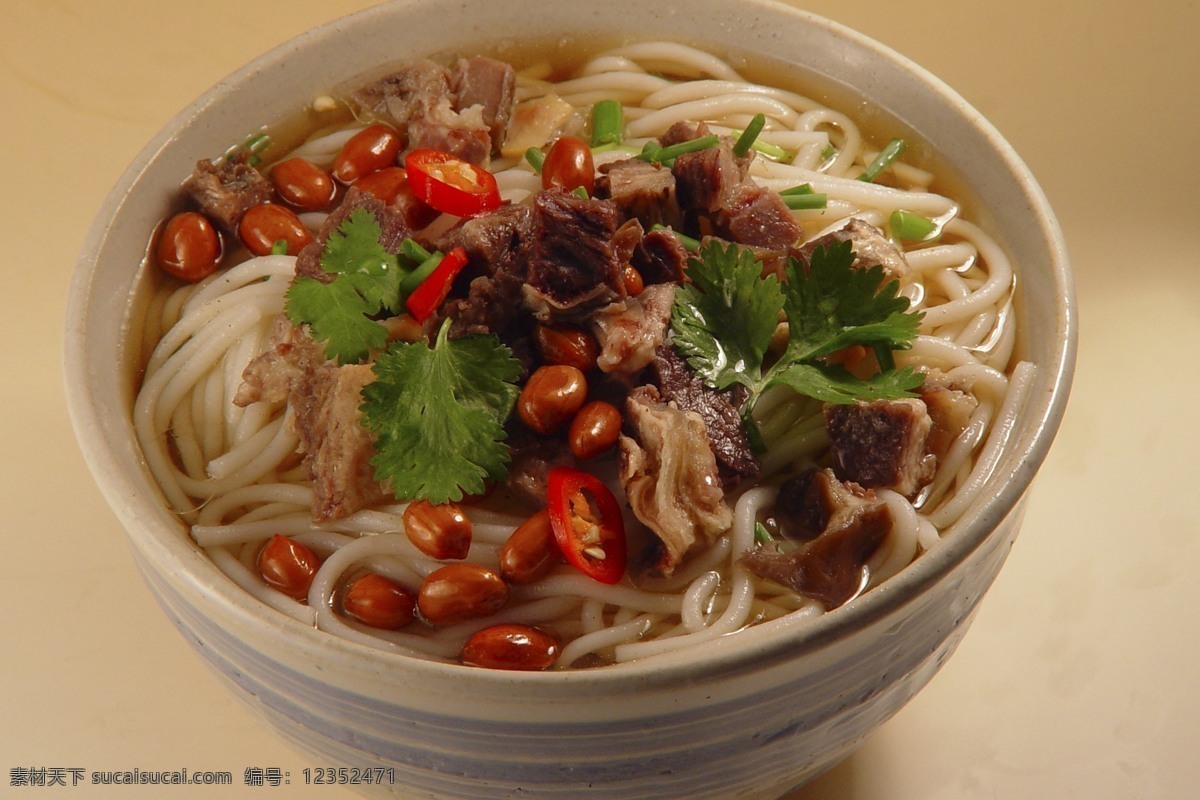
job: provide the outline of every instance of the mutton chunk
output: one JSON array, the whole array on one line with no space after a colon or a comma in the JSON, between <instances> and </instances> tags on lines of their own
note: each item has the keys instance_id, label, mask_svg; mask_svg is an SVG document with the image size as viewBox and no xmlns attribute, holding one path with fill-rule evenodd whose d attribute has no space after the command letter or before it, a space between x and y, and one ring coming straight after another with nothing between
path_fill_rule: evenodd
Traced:
<instances>
[{"instance_id":1,"label":"mutton chunk","mask_svg":"<svg viewBox=\"0 0 1200 800\"><path fill-rule=\"evenodd\" d=\"M650 372L663 398L685 411L693 411L700 415L716 459L729 478L726 482L731 484L741 478L757 476L760 466L752 451L738 410L739 398L734 391L719 391L708 386L676 351L672 345L665 344L659 346L650 365Z\"/></svg>"},{"instance_id":2,"label":"mutton chunk","mask_svg":"<svg viewBox=\"0 0 1200 800\"><path fill-rule=\"evenodd\" d=\"M932 424L924 402L914 398L894 400L857 401L850 404L825 404L824 418L836 475L843 480L852 481L869 488L886 488L911 498L920 487L931 479L936 459L926 454L926 440Z\"/></svg>"},{"instance_id":3,"label":"mutton chunk","mask_svg":"<svg viewBox=\"0 0 1200 800\"><path fill-rule=\"evenodd\" d=\"M616 207L609 201L583 197L558 189L540 191L534 199L532 235L527 250L526 304L540 320L584 315L595 309L624 298L623 266L619 261L613 239L618 226Z\"/></svg>"},{"instance_id":4,"label":"mutton chunk","mask_svg":"<svg viewBox=\"0 0 1200 800\"><path fill-rule=\"evenodd\" d=\"M939 370L929 370L922 385L917 391L926 406L932 422L926 444L926 451L940 460L944 457L952 444L966 429L978 405L977 398L952 382L947 375Z\"/></svg>"},{"instance_id":5,"label":"mutton chunk","mask_svg":"<svg viewBox=\"0 0 1200 800\"><path fill-rule=\"evenodd\" d=\"M646 284L667 283L682 283L690 255L677 235L668 230L657 229L646 232L633 252L630 263L637 269Z\"/></svg>"},{"instance_id":6,"label":"mutton chunk","mask_svg":"<svg viewBox=\"0 0 1200 800\"><path fill-rule=\"evenodd\" d=\"M911 271L901 250L878 228L856 217L852 217L844 226L804 243L796 253L807 264L816 248L838 242L850 241L855 257L852 267L864 269L877 265L882 266L886 280L903 280Z\"/></svg>"},{"instance_id":7,"label":"mutton chunk","mask_svg":"<svg viewBox=\"0 0 1200 800\"><path fill-rule=\"evenodd\" d=\"M828 610L842 605L860 592L868 579L866 564L890 534L894 522L890 509L869 490L851 482L840 482L831 470L811 471L785 483L776 502L776 518L801 518L806 526L822 525L813 539L787 554L770 545L759 545L742 556L740 563L759 577L777 582L800 594L821 601Z\"/></svg>"},{"instance_id":8,"label":"mutton chunk","mask_svg":"<svg viewBox=\"0 0 1200 800\"><path fill-rule=\"evenodd\" d=\"M350 96L351 101L357 105L365 115L404 130L411 119L418 118L450 93L450 74L446 68L429 60L421 59L412 61L399 70L384 76L354 91Z\"/></svg>"},{"instance_id":9,"label":"mutton chunk","mask_svg":"<svg viewBox=\"0 0 1200 800\"><path fill-rule=\"evenodd\" d=\"M733 153L734 140L726 135L715 146L677 157L672 168L676 183L676 194L679 205L686 214L707 218L717 234L741 244L773 250L785 250L796 242L802 232L791 212L777 193L759 185L748 173L753 153L739 157Z\"/></svg>"},{"instance_id":10,"label":"mutton chunk","mask_svg":"<svg viewBox=\"0 0 1200 800\"><path fill-rule=\"evenodd\" d=\"M271 184L254 168L238 157L231 157L216 163L206 159L198 161L192 174L183 185L184 190L197 204L203 213L215 222L228 233L236 236L237 228L242 216L249 208L266 202L271 198L272 190Z\"/></svg>"},{"instance_id":11,"label":"mutton chunk","mask_svg":"<svg viewBox=\"0 0 1200 800\"><path fill-rule=\"evenodd\" d=\"M638 519L654 533L661 547L652 569L659 574L670 575L696 542L709 542L732 524L732 512L725 500L714 455L708 441L703 422L698 414L681 410L674 404L663 402L657 390L648 385L631 391L626 401L626 418L634 434L619 438L619 475L631 508Z\"/></svg>"},{"instance_id":12,"label":"mutton chunk","mask_svg":"<svg viewBox=\"0 0 1200 800\"><path fill-rule=\"evenodd\" d=\"M679 208L675 198L676 181L672 171L659 164L632 158L614 162L601 167L601 175L597 182L596 194L614 201L624 220L636 219L648 229L656 224L671 226L679 224L681 217Z\"/></svg>"},{"instance_id":13,"label":"mutton chunk","mask_svg":"<svg viewBox=\"0 0 1200 800\"><path fill-rule=\"evenodd\" d=\"M505 140L515 101L516 83L515 70L509 64L484 56L477 55L467 59L460 59L450 80L457 97L455 106L459 111L478 106L481 110L483 123L488 127L493 151L498 150Z\"/></svg>"},{"instance_id":14,"label":"mutton chunk","mask_svg":"<svg viewBox=\"0 0 1200 800\"><path fill-rule=\"evenodd\" d=\"M443 307L434 324L446 317L453 320L450 336L455 337L475 333L502 333L516 321L522 306L522 289L525 277L525 266L521 255L523 243L532 236L532 217L529 207L520 205L504 205L491 214L465 220L445 234L437 245L444 253L461 246L467 252L469 269L479 275L471 280L465 297L450 299Z\"/></svg>"},{"instance_id":15,"label":"mutton chunk","mask_svg":"<svg viewBox=\"0 0 1200 800\"><path fill-rule=\"evenodd\" d=\"M306 328L294 326L284 314L280 314L273 322L262 352L248 363L242 374L242 381L233 397L233 403L242 408L256 402L281 402L288 399L297 383L311 370L326 361L322 346L308 334Z\"/></svg>"},{"instance_id":16,"label":"mutton chunk","mask_svg":"<svg viewBox=\"0 0 1200 800\"><path fill-rule=\"evenodd\" d=\"M677 156L671 169L676 185L676 194L680 206L683 210L710 214L725 210L738 190L748 178L747 170L751 159L747 156L741 157L734 155L731 140L726 136L715 146Z\"/></svg>"},{"instance_id":17,"label":"mutton chunk","mask_svg":"<svg viewBox=\"0 0 1200 800\"><path fill-rule=\"evenodd\" d=\"M351 98L366 115L392 125L407 135L406 149L434 148L475 164L486 165L493 151L498 150L506 134L515 96L515 73L509 65L481 56L470 59L461 59L452 70L428 60L418 60L352 93Z\"/></svg>"},{"instance_id":18,"label":"mutton chunk","mask_svg":"<svg viewBox=\"0 0 1200 800\"><path fill-rule=\"evenodd\" d=\"M375 453L371 434L360 423L361 389L375 378L372 367L366 364L338 366L328 363L307 371L294 388L291 401L296 413L296 428L304 454L304 463L313 481L314 495L311 515L314 523L344 518L387 497L386 488L374 479L374 469L370 462Z\"/></svg>"},{"instance_id":19,"label":"mutton chunk","mask_svg":"<svg viewBox=\"0 0 1200 800\"><path fill-rule=\"evenodd\" d=\"M748 180L736 188L723 210L724 218L722 226L731 240L745 245L772 250L786 249L799 238L801 231L790 210L778 194Z\"/></svg>"},{"instance_id":20,"label":"mutton chunk","mask_svg":"<svg viewBox=\"0 0 1200 800\"><path fill-rule=\"evenodd\" d=\"M667 336L676 285L663 283L647 286L639 296L626 298L622 303L614 303L595 314L590 320L600 348L596 366L604 373L630 379L651 363Z\"/></svg>"}]
</instances>

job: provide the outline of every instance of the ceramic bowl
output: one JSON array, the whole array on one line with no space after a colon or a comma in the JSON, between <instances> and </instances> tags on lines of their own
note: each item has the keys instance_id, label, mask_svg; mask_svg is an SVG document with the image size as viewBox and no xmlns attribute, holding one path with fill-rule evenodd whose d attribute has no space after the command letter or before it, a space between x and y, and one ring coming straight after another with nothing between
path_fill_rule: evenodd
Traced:
<instances>
[{"instance_id":1,"label":"ceramic bowl","mask_svg":"<svg viewBox=\"0 0 1200 800\"><path fill-rule=\"evenodd\" d=\"M921 689L956 648L1017 535L1026 493L1060 423L1074 363L1076 329L1069 271L1061 235L1041 190L1012 149L978 113L936 78L882 46L835 23L765 0L705 0L647 5L638 0L570 4L547 0L406 0L360 13L302 35L226 78L176 117L136 158L101 209L84 248L71 290L65 357L70 410L82 449L100 487L126 530L145 580L168 616L235 694L319 764L387 770L371 789L416 798L613 798L777 798L842 758ZM167 508L143 464L130 421L134 381L129 317L147 287L142 264L148 236L196 159L222 150L258 125L286 115L320 92L393 60L522 38L574 40L669 37L713 48L749 50L792 63L789 70L848 90L923 136L979 197L979 217L1017 264L1022 357L1039 365L1030 406L1011 436L986 495L938 547L888 583L815 622L776 621L718 641L708 651L596 670L516 674L409 660L331 637L283 616L244 594L197 549Z\"/></svg>"}]
</instances>

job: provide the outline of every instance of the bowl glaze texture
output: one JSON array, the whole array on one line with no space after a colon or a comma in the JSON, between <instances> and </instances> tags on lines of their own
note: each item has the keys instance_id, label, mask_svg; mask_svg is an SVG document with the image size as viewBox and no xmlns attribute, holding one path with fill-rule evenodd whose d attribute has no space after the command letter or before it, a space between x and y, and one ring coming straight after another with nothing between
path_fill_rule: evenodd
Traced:
<instances>
[{"instance_id":1,"label":"bowl glaze texture","mask_svg":"<svg viewBox=\"0 0 1200 800\"><path fill-rule=\"evenodd\" d=\"M145 581L171 620L238 697L319 764L393 769L394 780L369 788L403 797L472 800L476 798L777 798L842 758L922 688L956 648L1016 537L1027 492L1061 421L1074 365L1076 333L1072 284L1062 238L1048 203L1024 164L988 122L945 85L903 57L839 25L767 0L705 0L648 7L630 0L591 4L522 0L407 0L368 10L307 33L262 57L219 83L164 128L128 168L99 213L80 258L69 300L65 366L71 414L86 460L128 535ZM341 83L390 62L507 40L556 38L574 30L567 40L673 38L717 50L749 50L794 63L795 74L845 86L919 134L961 173L980 203L976 216L1007 250L1020 274L1017 299L1022 357L1039 365L1026 415L1014 430L984 496L936 548L889 582L821 619L800 624L785 618L720 640L707 650L592 671L516 674L413 661L333 638L258 604L212 566L165 504L143 464L130 421L136 369L127 339L147 284L143 261L147 239L191 165Z\"/></svg>"}]
</instances>

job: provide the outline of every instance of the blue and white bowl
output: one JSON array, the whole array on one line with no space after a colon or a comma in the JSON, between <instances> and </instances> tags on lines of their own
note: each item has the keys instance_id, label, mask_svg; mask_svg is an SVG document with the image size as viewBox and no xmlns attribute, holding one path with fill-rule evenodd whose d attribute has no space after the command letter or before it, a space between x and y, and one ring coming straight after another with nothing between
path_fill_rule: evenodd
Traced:
<instances>
[{"instance_id":1,"label":"blue and white bowl","mask_svg":"<svg viewBox=\"0 0 1200 800\"><path fill-rule=\"evenodd\" d=\"M101 209L82 253L69 300L66 365L70 410L86 459L110 505L126 528L147 584L175 625L245 703L319 763L391 769L379 790L414 798L613 798L776 798L837 762L921 689L956 648L1018 534L1024 498L1060 424L1074 365L1076 333L1072 284L1061 234L1040 188L1013 150L979 114L940 81L885 47L834 23L768 0L707 0L649 5L637 0L569 4L547 0L400 0L316 29L272 51L224 80L177 116L136 158ZM469 51L481 41L552 38L567 33L604 39L661 37L758 52L849 87L923 136L946 161L968 174L987 225L1019 267L1017 295L1022 357L1039 365L1031 400L982 499L934 550L887 583L818 620L798 624L785 618L715 642L707 651L589 671L512 673L414 661L338 639L283 616L245 594L210 562L167 508L143 463L130 419L136 368L127 338L131 313L146 295L145 241L199 154L217 153L261 122L279 118L321 92L390 61L441 51Z\"/></svg>"}]
</instances>

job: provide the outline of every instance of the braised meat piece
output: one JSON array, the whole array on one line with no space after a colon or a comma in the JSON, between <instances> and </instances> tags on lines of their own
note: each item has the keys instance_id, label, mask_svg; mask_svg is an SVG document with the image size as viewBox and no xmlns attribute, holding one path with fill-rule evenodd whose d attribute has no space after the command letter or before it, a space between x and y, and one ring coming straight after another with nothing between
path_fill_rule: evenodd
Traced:
<instances>
[{"instance_id":1,"label":"braised meat piece","mask_svg":"<svg viewBox=\"0 0 1200 800\"><path fill-rule=\"evenodd\" d=\"M477 106L481 109L483 123L488 127L493 151L498 150L504 141L512 114L516 87L515 70L508 64L488 57L476 55L470 58L459 60L451 77L452 88L456 94L455 108L460 111Z\"/></svg>"},{"instance_id":2,"label":"braised meat piece","mask_svg":"<svg viewBox=\"0 0 1200 800\"><path fill-rule=\"evenodd\" d=\"M754 152L741 156L734 155L732 137L722 137L716 146L678 156L671 170L676 180L676 194L680 208L692 218L705 218L716 233L735 242L755 247L780 250L790 247L800 236L801 230L787 207L777 193L761 187L747 174Z\"/></svg>"},{"instance_id":3,"label":"braised meat piece","mask_svg":"<svg viewBox=\"0 0 1200 800\"><path fill-rule=\"evenodd\" d=\"M678 237L670 231L660 229L647 231L642 237L631 257L631 264L639 271L645 284L666 283L682 283L690 255Z\"/></svg>"},{"instance_id":4,"label":"braised meat piece","mask_svg":"<svg viewBox=\"0 0 1200 800\"><path fill-rule=\"evenodd\" d=\"M613 240L618 224L617 208L609 201L581 197L568 191L553 189L539 192L534 200L532 235L527 252L526 302L542 320L558 316L577 316L623 298L623 266L618 260Z\"/></svg>"},{"instance_id":5,"label":"braised meat piece","mask_svg":"<svg viewBox=\"0 0 1200 800\"><path fill-rule=\"evenodd\" d=\"M682 410L696 412L703 421L708 439L717 460L732 482L745 477L755 477L759 471L759 466L750 447L738 408L738 399L735 391L720 391L707 386L670 344L658 347L650 366L650 373L663 399L672 402Z\"/></svg>"},{"instance_id":6,"label":"braised meat piece","mask_svg":"<svg viewBox=\"0 0 1200 800\"><path fill-rule=\"evenodd\" d=\"M489 274L496 271L500 263L510 260L523 242L532 238L533 228L532 211L528 206L510 204L501 206L493 212L477 217L464 219L444 234L439 240L437 245L444 253L460 245L466 250L471 264Z\"/></svg>"},{"instance_id":7,"label":"braised meat piece","mask_svg":"<svg viewBox=\"0 0 1200 800\"><path fill-rule=\"evenodd\" d=\"M359 107L363 115L389 124L401 131L405 129L410 119L418 118L450 93L450 76L447 68L428 60L415 60L400 69L358 89L350 95L350 100Z\"/></svg>"},{"instance_id":8,"label":"braised meat piece","mask_svg":"<svg viewBox=\"0 0 1200 800\"><path fill-rule=\"evenodd\" d=\"M650 364L666 338L675 294L675 284L654 284L645 288L641 294L604 308L590 320L601 350L596 363L601 372L630 379Z\"/></svg>"},{"instance_id":9,"label":"braised meat piece","mask_svg":"<svg viewBox=\"0 0 1200 800\"><path fill-rule=\"evenodd\" d=\"M785 480L781 485L774 504L772 514L782 534L792 540L811 540L830 527L842 528L863 502L875 501L874 492L856 483L839 481L831 469L811 467Z\"/></svg>"},{"instance_id":10,"label":"braised meat piece","mask_svg":"<svg viewBox=\"0 0 1200 800\"><path fill-rule=\"evenodd\" d=\"M385 251L395 254L401 253L401 243L412 235L402 212L394 207L386 205L374 195L352 186L347 192L341 204L328 215L314 239L298 253L295 267L297 276L309 277L324 282L332 281L334 276L325 272L321 265L321 257L329 237L354 211L362 209L372 214L380 225L381 231L379 242Z\"/></svg>"},{"instance_id":11,"label":"braised meat piece","mask_svg":"<svg viewBox=\"0 0 1200 800\"><path fill-rule=\"evenodd\" d=\"M305 328L295 326L282 314L275 319L262 352L249 362L242 375L242 381L233 398L233 404L243 407L259 401L280 402L288 398L296 384L309 371L326 361L322 347L307 332Z\"/></svg>"},{"instance_id":12,"label":"braised meat piece","mask_svg":"<svg viewBox=\"0 0 1200 800\"><path fill-rule=\"evenodd\" d=\"M924 403L918 399L859 401L849 404L826 404L824 411L825 423L830 442L835 472L840 479L852 481L869 488L889 488L907 497L912 497L919 487L931 479L935 463L925 452L926 439L932 424Z\"/></svg>"},{"instance_id":13,"label":"braised meat piece","mask_svg":"<svg viewBox=\"0 0 1200 800\"><path fill-rule=\"evenodd\" d=\"M215 163L207 159L198 161L191 176L185 181L183 188L198 205L202 212L230 234L235 235L242 216L249 208L266 202L271 198L272 188L269 182L254 168L238 157L232 157Z\"/></svg>"},{"instance_id":14,"label":"braised meat piece","mask_svg":"<svg viewBox=\"0 0 1200 800\"><path fill-rule=\"evenodd\" d=\"M777 193L760 186L748 179L735 189L723 209L725 218L723 226L732 240L750 246L775 250L785 250L799 239L801 229L794 219L791 211Z\"/></svg>"},{"instance_id":15,"label":"braised meat piece","mask_svg":"<svg viewBox=\"0 0 1200 800\"><path fill-rule=\"evenodd\" d=\"M940 460L944 457L952 444L966 429L978 405L978 401L975 396L954 385L946 374L934 369L926 373L924 383L917 391L926 406L932 423L926 442L926 451Z\"/></svg>"},{"instance_id":16,"label":"braised meat piece","mask_svg":"<svg viewBox=\"0 0 1200 800\"><path fill-rule=\"evenodd\" d=\"M901 280L907 276L910 269L902 252L876 227L854 216L847 224L840 228L804 243L798 250L796 254L807 264L816 248L835 242L849 241L856 257L853 266L862 269L881 264L885 274L885 281L894 279Z\"/></svg>"},{"instance_id":17,"label":"braised meat piece","mask_svg":"<svg viewBox=\"0 0 1200 800\"><path fill-rule=\"evenodd\" d=\"M431 61L419 59L355 92L350 97L367 116L389 123L407 135L407 149L434 148L476 164L486 164L492 152L499 149L511 114L515 88L515 74L509 66L483 57L460 60L453 72Z\"/></svg>"},{"instance_id":18,"label":"braised meat piece","mask_svg":"<svg viewBox=\"0 0 1200 800\"><path fill-rule=\"evenodd\" d=\"M663 402L657 390L648 385L632 390L626 401L626 419L634 435L619 438L619 475L634 515L654 533L662 546L653 570L669 576L697 541L708 542L732 525L732 512L725 500L714 457L703 423L698 414L681 410L675 404Z\"/></svg>"},{"instance_id":19,"label":"braised meat piece","mask_svg":"<svg viewBox=\"0 0 1200 800\"><path fill-rule=\"evenodd\" d=\"M602 174L597 183L596 194L612 200L619 209L623 219L638 219L647 229L656 224L671 226L678 225L681 218L675 199L676 180L671 170L661 165L638 159L631 158L609 164L601 168Z\"/></svg>"},{"instance_id":20,"label":"braised meat piece","mask_svg":"<svg viewBox=\"0 0 1200 800\"><path fill-rule=\"evenodd\" d=\"M448 317L454 321L449 335L455 337L472 333L502 333L517 319L522 308L522 289L526 272L521 247L532 235L532 215L528 206L504 205L491 214L464 220L444 235L437 246L444 252L461 245L467 253L469 269L478 275L471 280L465 297L449 299L436 320ZM432 323L435 330L439 322Z\"/></svg>"},{"instance_id":21,"label":"braised meat piece","mask_svg":"<svg viewBox=\"0 0 1200 800\"><path fill-rule=\"evenodd\" d=\"M314 494L312 516L314 523L343 518L384 499L388 493L374 478L374 467L369 463L374 454L372 439L366 428L359 424L362 387L374 379L372 367L368 364L339 366L324 364L307 371L295 386L291 401L296 413L296 428L304 454L304 463L313 481Z\"/></svg>"},{"instance_id":22,"label":"braised meat piece","mask_svg":"<svg viewBox=\"0 0 1200 800\"><path fill-rule=\"evenodd\" d=\"M725 136L717 146L681 155L675 159L671 170L676 182L676 194L680 206L683 210L710 214L727 209L737 190L746 180L750 156L740 157L733 155L732 140Z\"/></svg>"},{"instance_id":23,"label":"braised meat piece","mask_svg":"<svg viewBox=\"0 0 1200 800\"><path fill-rule=\"evenodd\" d=\"M827 517L826 523L815 538L790 553L784 553L769 545L759 545L742 556L740 563L759 577L777 582L798 593L822 602L828 610L842 605L862 591L868 579L866 564L886 539L893 526L891 510L870 491L851 483L839 482L829 470L810 473L788 488L789 493L796 492L800 497L781 497L777 502L777 515L780 503L796 505L807 526Z\"/></svg>"}]
</instances>

